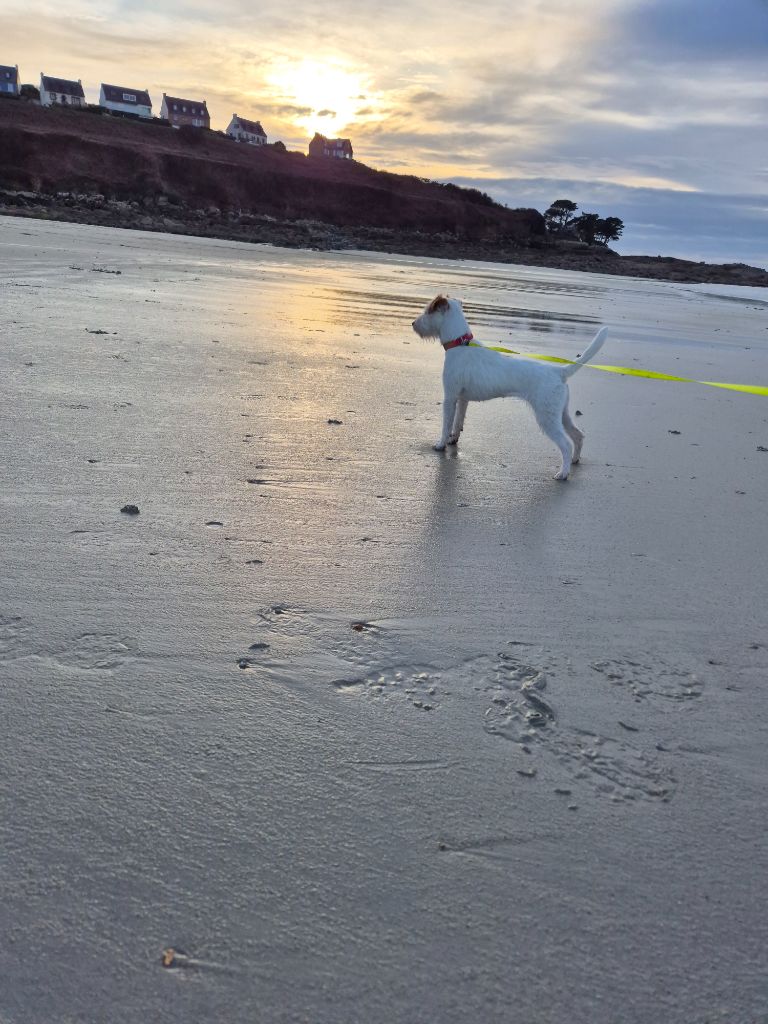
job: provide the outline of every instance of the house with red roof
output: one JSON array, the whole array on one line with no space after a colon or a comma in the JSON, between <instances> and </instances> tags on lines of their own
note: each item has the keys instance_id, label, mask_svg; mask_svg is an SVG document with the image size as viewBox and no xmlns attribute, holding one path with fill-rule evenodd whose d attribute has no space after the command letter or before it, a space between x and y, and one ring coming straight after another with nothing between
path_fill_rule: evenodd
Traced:
<instances>
[{"instance_id":1,"label":"house with red roof","mask_svg":"<svg viewBox=\"0 0 768 1024\"><path fill-rule=\"evenodd\" d=\"M187 125L198 127L210 128L210 118L205 100L192 100L168 96L164 92L160 116L170 122L173 127L181 127Z\"/></svg>"},{"instance_id":2,"label":"house with red roof","mask_svg":"<svg viewBox=\"0 0 768 1024\"><path fill-rule=\"evenodd\" d=\"M232 120L226 130L226 134L236 140L253 145L265 145L267 142L267 136L259 121L251 121L233 114Z\"/></svg>"},{"instance_id":3,"label":"house with red roof","mask_svg":"<svg viewBox=\"0 0 768 1024\"><path fill-rule=\"evenodd\" d=\"M42 106L52 106L57 105L79 107L86 107L86 101L81 80L67 80L41 74L40 83L40 102Z\"/></svg>"},{"instance_id":4,"label":"house with red roof","mask_svg":"<svg viewBox=\"0 0 768 1024\"><path fill-rule=\"evenodd\" d=\"M315 133L314 138L309 142L308 152L310 157L320 157L342 159L353 159L353 149L350 139L329 139L319 133Z\"/></svg>"}]
</instances>

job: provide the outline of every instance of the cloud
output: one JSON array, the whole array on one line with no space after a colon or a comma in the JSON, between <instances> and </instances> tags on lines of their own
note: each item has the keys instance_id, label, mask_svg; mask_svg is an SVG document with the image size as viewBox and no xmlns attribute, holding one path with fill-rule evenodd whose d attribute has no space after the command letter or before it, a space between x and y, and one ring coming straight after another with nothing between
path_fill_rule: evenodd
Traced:
<instances>
[{"instance_id":1,"label":"cloud","mask_svg":"<svg viewBox=\"0 0 768 1024\"><path fill-rule=\"evenodd\" d=\"M478 188L511 207L534 207L542 211L557 198L569 198L578 204L581 212L596 212L603 216L619 216L625 223L625 234L613 247L624 253L673 255L688 259L724 262L746 262L768 268L768 200L765 195L734 195L700 192L684 193L656 188L635 188L609 183L550 178L488 178L453 177L457 183Z\"/></svg>"}]
</instances>

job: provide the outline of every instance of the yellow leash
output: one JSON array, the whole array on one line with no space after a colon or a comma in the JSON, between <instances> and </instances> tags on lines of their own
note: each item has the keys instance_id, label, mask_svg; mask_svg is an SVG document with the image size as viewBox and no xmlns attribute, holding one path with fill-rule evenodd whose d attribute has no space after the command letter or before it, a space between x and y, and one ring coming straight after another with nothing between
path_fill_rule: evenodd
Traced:
<instances>
[{"instance_id":1,"label":"yellow leash","mask_svg":"<svg viewBox=\"0 0 768 1024\"><path fill-rule=\"evenodd\" d=\"M692 383L757 395L768 396L768 386L763 386L735 384L697 380L690 378L659 373L653 371L617 366L586 363L586 367L601 371L623 375L677 382ZM502 347L481 345L475 342L469 342L470 347L479 347L506 354L521 355L528 358L563 364L573 364L573 360L548 355L521 353L517 351Z\"/></svg>"}]
</instances>

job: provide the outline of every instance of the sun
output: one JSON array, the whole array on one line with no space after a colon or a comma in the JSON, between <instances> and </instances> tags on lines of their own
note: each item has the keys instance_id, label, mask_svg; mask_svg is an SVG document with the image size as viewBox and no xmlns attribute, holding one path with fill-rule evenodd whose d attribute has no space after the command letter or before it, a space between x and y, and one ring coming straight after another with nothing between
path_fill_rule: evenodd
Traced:
<instances>
[{"instance_id":1,"label":"sun","mask_svg":"<svg viewBox=\"0 0 768 1024\"><path fill-rule=\"evenodd\" d=\"M275 98L286 104L298 108L289 119L311 135L316 131L328 136L335 135L356 119L356 114L361 107L370 107L370 99L367 94L369 84L366 76L338 63L316 61L308 59L297 61L286 59L274 64L272 72L267 76L267 81L274 91Z\"/></svg>"}]
</instances>

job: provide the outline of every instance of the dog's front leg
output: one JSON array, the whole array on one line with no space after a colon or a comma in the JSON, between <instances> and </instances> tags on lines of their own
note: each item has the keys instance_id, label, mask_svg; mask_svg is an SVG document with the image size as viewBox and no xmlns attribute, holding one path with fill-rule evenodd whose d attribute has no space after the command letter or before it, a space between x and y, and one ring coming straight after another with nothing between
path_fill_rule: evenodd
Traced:
<instances>
[{"instance_id":1,"label":"dog's front leg","mask_svg":"<svg viewBox=\"0 0 768 1024\"><path fill-rule=\"evenodd\" d=\"M463 397L458 397L456 404L456 410L451 431L448 440L448 445L456 445L463 429L468 403L467 399Z\"/></svg>"},{"instance_id":2,"label":"dog's front leg","mask_svg":"<svg viewBox=\"0 0 768 1024\"><path fill-rule=\"evenodd\" d=\"M450 396L444 393L443 406L443 427L441 437L434 445L434 450L443 451L448 443L456 411L457 400L455 396Z\"/></svg>"}]
</instances>

